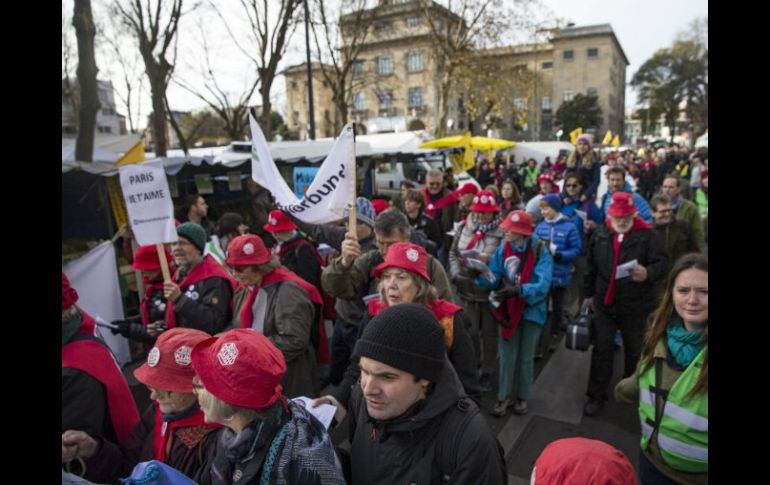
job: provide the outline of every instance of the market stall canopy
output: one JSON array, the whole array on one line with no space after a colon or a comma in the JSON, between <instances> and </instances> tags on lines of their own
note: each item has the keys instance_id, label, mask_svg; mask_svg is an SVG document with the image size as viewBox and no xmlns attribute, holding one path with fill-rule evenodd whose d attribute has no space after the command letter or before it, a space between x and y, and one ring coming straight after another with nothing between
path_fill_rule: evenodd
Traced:
<instances>
[{"instance_id":1,"label":"market stall canopy","mask_svg":"<svg viewBox=\"0 0 770 485\"><path fill-rule=\"evenodd\" d=\"M498 150L515 146L515 142L502 139L491 138L478 136L473 136L471 139L471 148L477 150ZM419 145L419 148L425 149L430 148L440 148L457 147L462 146L463 138L462 134L438 139Z\"/></svg>"},{"instance_id":2,"label":"market stall canopy","mask_svg":"<svg viewBox=\"0 0 770 485\"><path fill-rule=\"evenodd\" d=\"M116 161L140 139L139 134L118 135L96 134L94 139L93 162L101 162L112 163ZM75 150L76 142L75 138L66 137L62 139L62 162L75 162Z\"/></svg>"}]
</instances>

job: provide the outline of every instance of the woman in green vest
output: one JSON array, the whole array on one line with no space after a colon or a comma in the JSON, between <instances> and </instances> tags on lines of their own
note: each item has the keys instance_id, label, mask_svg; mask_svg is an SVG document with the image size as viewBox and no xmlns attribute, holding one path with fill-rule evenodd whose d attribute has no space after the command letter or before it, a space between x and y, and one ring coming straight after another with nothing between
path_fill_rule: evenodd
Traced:
<instances>
[{"instance_id":1,"label":"woman in green vest","mask_svg":"<svg viewBox=\"0 0 770 485\"><path fill-rule=\"evenodd\" d=\"M683 256L675 263L669 275L665 294L652 317L652 324L647 333L640 361L634 374L618 383L615 389L616 400L627 403L638 403L642 434L639 461L639 472L642 483L659 483L705 484L708 479L708 258L701 254L691 253Z\"/></svg>"}]
</instances>

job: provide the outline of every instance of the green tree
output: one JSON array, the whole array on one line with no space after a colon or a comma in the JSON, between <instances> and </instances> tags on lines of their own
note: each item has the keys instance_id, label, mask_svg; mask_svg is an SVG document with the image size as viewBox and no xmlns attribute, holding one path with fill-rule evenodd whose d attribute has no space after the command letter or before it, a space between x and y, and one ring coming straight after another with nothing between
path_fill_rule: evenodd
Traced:
<instances>
[{"instance_id":1,"label":"green tree","mask_svg":"<svg viewBox=\"0 0 770 485\"><path fill-rule=\"evenodd\" d=\"M556 125L562 129L563 133L561 137L562 140L569 140L569 132L581 126L585 132L590 129L598 130L602 120L602 111L598 103L598 98L595 96L586 96L581 93L574 96L572 100L562 103L556 113Z\"/></svg>"},{"instance_id":2,"label":"green tree","mask_svg":"<svg viewBox=\"0 0 770 485\"><path fill-rule=\"evenodd\" d=\"M298 140L300 135L295 131L290 131L286 125L284 120L280 114L276 112L270 112L271 125L275 135L280 135L282 140L286 141L289 140Z\"/></svg>"},{"instance_id":3,"label":"green tree","mask_svg":"<svg viewBox=\"0 0 770 485\"><path fill-rule=\"evenodd\" d=\"M648 60L644 63L634 75L630 84L638 91L638 104L649 109L651 115L654 112L662 113L672 141L676 131L676 123L683 108L694 127L697 133L708 127L708 49L702 38L702 29L693 28L691 36L676 41L671 48L660 49ZM694 26L700 25L696 20Z\"/></svg>"}]
</instances>

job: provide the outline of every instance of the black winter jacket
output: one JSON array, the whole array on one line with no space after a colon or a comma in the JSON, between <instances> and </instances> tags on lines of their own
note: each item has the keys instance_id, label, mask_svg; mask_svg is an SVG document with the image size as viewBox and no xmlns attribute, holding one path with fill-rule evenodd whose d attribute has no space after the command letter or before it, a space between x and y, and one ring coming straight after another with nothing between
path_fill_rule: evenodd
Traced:
<instances>
[{"instance_id":1,"label":"black winter jacket","mask_svg":"<svg viewBox=\"0 0 770 485\"><path fill-rule=\"evenodd\" d=\"M644 266L647 272L647 279L642 282L634 282L630 276L616 280L614 302L609 308L604 303L604 298L608 288L614 259L612 240L614 233L603 223L595 230L588 243L587 256L587 270L584 281L585 298L594 298L594 307L608 314L647 314L654 308L655 302L653 287L656 281L664 277L668 268L668 260L660 236L652 229L634 230L625 234L625 239L621 245L618 265L636 259L639 265Z\"/></svg>"}]
</instances>

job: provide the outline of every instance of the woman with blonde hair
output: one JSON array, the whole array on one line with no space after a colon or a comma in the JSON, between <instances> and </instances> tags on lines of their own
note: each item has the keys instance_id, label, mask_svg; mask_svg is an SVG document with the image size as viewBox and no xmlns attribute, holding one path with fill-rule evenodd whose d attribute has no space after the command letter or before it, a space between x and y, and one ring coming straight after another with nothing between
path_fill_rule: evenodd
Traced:
<instances>
[{"instance_id":1,"label":"woman with blonde hair","mask_svg":"<svg viewBox=\"0 0 770 485\"><path fill-rule=\"evenodd\" d=\"M642 483L672 483L699 484L708 482L708 257L698 253L683 255L675 264L669 274L666 291L652 318L652 323L647 333L640 361L634 374L618 383L615 389L616 399L621 402L638 403L642 434L639 470Z\"/></svg>"},{"instance_id":2,"label":"woman with blonde hair","mask_svg":"<svg viewBox=\"0 0 770 485\"><path fill-rule=\"evenodd\" d=\"M580 174L585 184L580 200L582 202L589 200L593 201L596 197L598 187L601 181L600 166L599 160L592 151L591 139L589 135L585 134L578 137L575 150L569 156L566 163L565 176L570 173L575 172Z\"/></svg>"}]
</instances>

